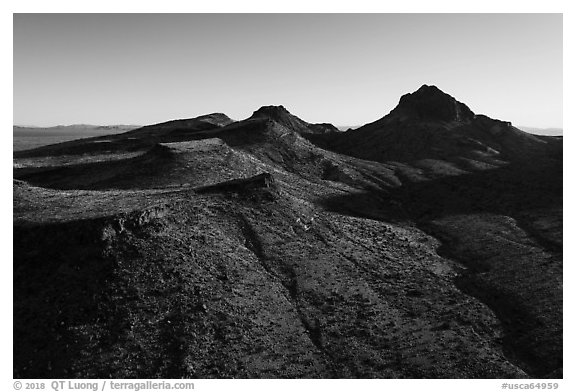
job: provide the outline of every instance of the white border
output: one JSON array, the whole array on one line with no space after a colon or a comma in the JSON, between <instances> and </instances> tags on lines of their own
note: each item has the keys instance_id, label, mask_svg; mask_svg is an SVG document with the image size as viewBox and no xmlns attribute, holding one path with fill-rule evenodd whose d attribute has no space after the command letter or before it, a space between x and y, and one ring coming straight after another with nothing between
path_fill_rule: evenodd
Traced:
<instances>
[{"instance_id":1,"label":"white border","mask_svg":"<svg viewBox=\"0 0 576 392\"><path fill-rule=\"evenodd\" d=\"M196 2L190 1L137 1L101 0L97 2L67 1L60 0L50 1L8 1L3 3L3 11L0 25L3 54L2 68L3 72L2 122L4 129L1 141L2 155L2 187L1 191L2 203L2 247L6 250L1 277L1 303L4 314L9 315L2 324L1 389L7 391L13 390L12 367L12 192L10 177L11 160L12 132L12 13L103 12L131 13L216 12L244 13L249 12L388 12L417 12L421 13L434 12L489 12L506 13L529 12L564 13L564 120L565 150L569 152L565 157L564 215L566 220L565 241L566 245L564 277L567 284L564 288L564 330L569 332L564 334L564 380L560 380L560 390L576 390L573 355L574 343L572 332L574 328L574 292L572 280L575 276L573 262L575 238L571 225L574 221L574 188L569 175L574 172L573 145L571 133L574 126L572 111L565 109L574 107L574 71L576 67L574 60L574 26L576 21L569 2L556 0L519 2L496 0L470 2L452 0L381 2L363 0L330 2L326 1L298 0L277 4L262 0L224 1L220 0ZM224 390L237 389L269 392L271 388L286 390L296 388L310 390L328 389L333 390L348 390L355 388L378 391L430 390L435 391L492 391L501 389L502 380L283 380L196 380L196 390ZM528 383L536 380L510 380L510 382Z\"/></svg>"}]
</instances>

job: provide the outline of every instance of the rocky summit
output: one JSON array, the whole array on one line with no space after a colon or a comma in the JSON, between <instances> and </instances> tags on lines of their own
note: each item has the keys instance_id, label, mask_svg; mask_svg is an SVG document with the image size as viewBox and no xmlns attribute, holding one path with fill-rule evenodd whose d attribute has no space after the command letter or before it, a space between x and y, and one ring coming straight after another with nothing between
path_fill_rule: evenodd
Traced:
<instances>
[{"instance_id":1,"label":"rocky summit","mask_svg":"<svg viewBox=\"0 0 576 392\"><path fill-rule=\"evenodd\" d=\"M281 106L264 106L247 119L235 121L220 113L150 125L118 133L14 152L13 212L14 248L14 378L562 378L563 357L562 138L527 134L509 123L476 113L436 87L425 86L400 98L398 106L382 118L356 129L340 133L332 124L309 124Z\"/></svg>"},{"instance_id":2,"label":"rocky summit","mask_svg":"<svg viewBox=\"0 0 576 392\"><path fill-rule=\"evenodd\" d=\"M407 118L416 121L442 121L449 122L454 121L463 122L468 121L473 119L475 115L467 106L434 86L423 85L417 91L402 96L396 108L392 111L392 115L402 118Z\"/></svg>"}]
</instances>

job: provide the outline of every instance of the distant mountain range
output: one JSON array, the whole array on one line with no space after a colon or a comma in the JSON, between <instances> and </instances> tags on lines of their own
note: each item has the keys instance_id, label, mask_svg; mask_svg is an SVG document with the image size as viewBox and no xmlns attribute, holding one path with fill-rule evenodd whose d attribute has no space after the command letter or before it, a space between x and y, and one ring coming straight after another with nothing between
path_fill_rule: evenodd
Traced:
<instances>
[{"instance_id":1,"label":"distant mountain range","mask_svg":"<svg viewBox=\"0 0 576 392\"><path fill-rule=\"evenodd\" d=\"M105 133L116 133L128 131L140 127L139 125L100 125L78 124L71 125L61 125L50 127L26 126L13 125L13 134L16 136L65 136L77 134L88 135L93 135Z\"/></svg>"},{"instance_id":2,"label":"distant mountain range","mask_svg":"<svg viewBox=\"0 0 576 392\"><path fill-rule=\"evenodd\" d=\"M80 124L74 124L70 125L60 125L48 127L21 125L13 125L13 133L22 136L28 134L32 136L52 135L91 131L100 132L105 132L109 131L114 132L122 132L143 127L140 125L126 125L122 124L116 125L102 125ZM517 126L517 128L527 132L539 135L559 136L563 134L563 128L542 128L526 126ZM360 128L362 125L336 125L337 130L344 131Z\"/></svg>"}]
</instances>

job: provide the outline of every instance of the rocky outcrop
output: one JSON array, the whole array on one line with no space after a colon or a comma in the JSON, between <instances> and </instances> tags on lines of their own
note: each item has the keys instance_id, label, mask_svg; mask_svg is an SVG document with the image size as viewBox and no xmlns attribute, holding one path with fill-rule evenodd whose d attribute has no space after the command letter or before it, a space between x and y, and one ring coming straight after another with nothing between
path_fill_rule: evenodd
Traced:
<instances>
[{"instance_id":1,"label":"rocky outcrop","mask_svg":"<svg viewBox=\"0 0 576 392\"><path fill-rule=\"evenodd\" d=\"M311 124L291 114L284 106L280 105L278 106L264 106L255 111L250 118L253 119L267 118L277 122L282 125L292 130L302 134L324 134L334 132L339 132L337 128L333 125L328 123Z\"/></svg>"},{"instance_id":2,"label":"rocky outcrop","mask_svg":"<svg viewBox=\"0 0 576 392\"><path fill-rule=\"evenodd\" d=\"M196 189L196 193L228 193L249 194L253 194L264 190L271 194L277 190L277 187L273 176L268 173L262 173L252 177L232 180L212 185L201 187Z\"/></svg>"},{"instance_id":3,"label":"rocky outcrop","mask_svg":"<svg viewBox=\"0 0 576 392\"><path fill-rule=\"evenodd\" d=\"M435 86L422 85L416 92L403 95L395 109L389 115L393 117L406 118L411 120L424 121L441 121L450 122L454 121L463 122L468 121L473 119L475 115L466 105L458 101L453 97L445 93Z\"/></svg>"}]
</instances>

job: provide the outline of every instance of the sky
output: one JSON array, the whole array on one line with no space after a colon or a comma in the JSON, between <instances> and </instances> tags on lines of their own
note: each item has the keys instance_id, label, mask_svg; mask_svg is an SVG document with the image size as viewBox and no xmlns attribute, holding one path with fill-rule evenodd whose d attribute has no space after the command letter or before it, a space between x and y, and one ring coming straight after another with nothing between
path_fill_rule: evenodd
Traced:
<instances>
[{"instance_id":1,"label":"sky","mask_svg":"<svg viewBox=\"0 0 576 392\"><path fill-rule=\"evenodd\" d=\"M423 84L433 84L467 105L475 112L523 126L563 128L562 14L13 14L13 124L18 125L52 126L63 124L151 124L179 118L189 118L220 111L237 120L245 119L263 105L284 105L289 111L308 122L329 122L339 126L364 124L382 117L393 109L402 95L416 90Z\"/></svg>"}]
</instances>

